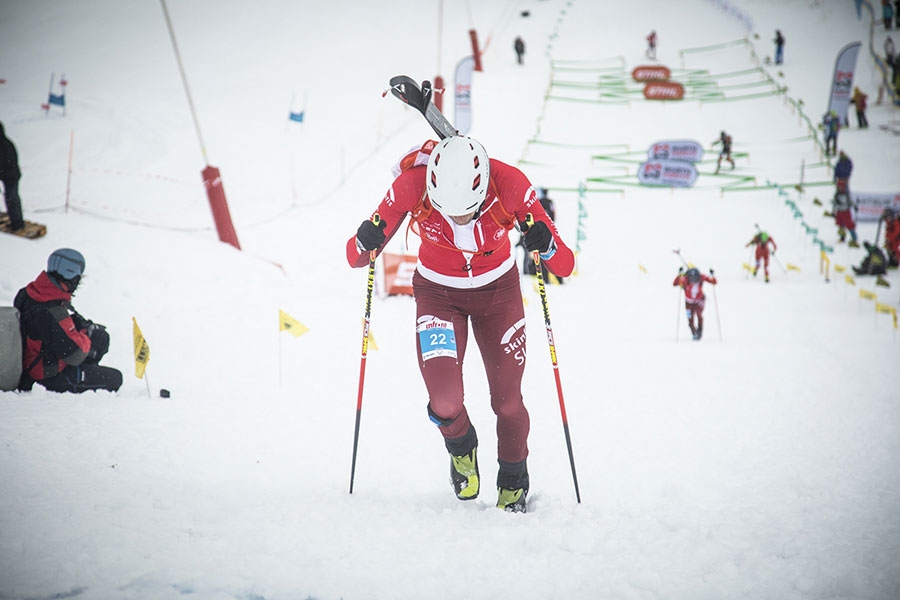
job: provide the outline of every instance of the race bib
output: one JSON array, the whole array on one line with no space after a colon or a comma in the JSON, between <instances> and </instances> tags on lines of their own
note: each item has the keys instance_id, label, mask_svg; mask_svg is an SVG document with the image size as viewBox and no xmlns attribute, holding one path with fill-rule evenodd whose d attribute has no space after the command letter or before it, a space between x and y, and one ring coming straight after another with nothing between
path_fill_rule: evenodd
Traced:
<instances>
[{"instance_id":1,"label":"race bib","mask_svg":"<svg viewBox=\"0 0 900 600\"><path fill-rule=\"evenodd\" d=\"M424 315L417 320L417 330L423 362L438 357L445 357L457 358L457 350L453 322L441 320L431 315Z\"/></svg>"}]
</instances>

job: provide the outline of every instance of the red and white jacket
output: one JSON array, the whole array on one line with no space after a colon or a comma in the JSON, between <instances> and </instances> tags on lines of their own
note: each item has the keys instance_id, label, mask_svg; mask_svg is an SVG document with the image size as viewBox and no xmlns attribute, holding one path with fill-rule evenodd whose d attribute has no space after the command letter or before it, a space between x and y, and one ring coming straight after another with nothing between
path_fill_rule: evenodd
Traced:
<instances>
[{"instance_id":1,"label":"red and white jacket","mask_svg":"<svg viewBox=\"0 0 900 600\"><path fill-rule=\"evenodd\" d=\"M673 286L680 286L684 289L685 300L686 304L703 304L705 301L705 295L701 288L704 282L714 285L718 282L715 277L711 277L701 273L700 281L694 283L690 282L685 274L680 274L676 276L673 282Z\"/></svg>"},{"instance_id":2,"label":"red and white jacket","mask_svg":"<svg viewBox=\"0 0 900 600\"><path fill-rule=\"evenodd\" d=\"M494 281L514 267L515 259L508 233L519 223L524 223L530 212L535 222L544 221L554 236L556 251L542 263L558 277L568 277L574 268L574 253L562 242L557 229L539 202L532 185L520 169L491 158L490 183L486 199L476 218L464 226L457 225L431 206L426 193L426 166L416 166L400 172L375 211L386 224L386 242L375 251L379 254L400 228L408 214L413 216L409 227L421 237L417 268L418 272L429 281L455 288L476 288ZM369 253L358 251L355 234L346 243L347 260L352 267L363 267L369 264Z\"/></svg>"}]
</instances>

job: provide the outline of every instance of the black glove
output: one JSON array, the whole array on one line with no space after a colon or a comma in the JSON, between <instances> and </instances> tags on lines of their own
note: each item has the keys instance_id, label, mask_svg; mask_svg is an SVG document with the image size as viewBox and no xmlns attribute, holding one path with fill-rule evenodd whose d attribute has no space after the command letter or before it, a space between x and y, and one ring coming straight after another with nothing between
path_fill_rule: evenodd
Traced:
<instances>
[{"instance_id":1,"label":"black glove","mask_svg":"<svg viewBox=\"0 0 900 600\"><path fill-rule=\"evenodd\" d=\"M109 347L110 338L105 326L91 322L86 332L91 341L90 349L85 360L86 363L98 363L107 352Z\"/></svg>"},{"instance_id":2,"label":"black glove","mask_svg":"<svg viewBox=\"0 0 900 600\"><path fill-rule=\"evenodd\" d=\"M357 232L357 247L364 251L370 251L375 250L383 245L386 239L385 232L387 224L385 220L380 220L377 225L372 220L367 220L362 222Z\"/></svg>"},{"instance_id":3,"label":"black glove","mask_svg":"<svg viewBox=\"0 0 900 600\"><path fill-rule=\"evenodd\" d=\"M710 268L710 274L714 276L715 274L715 272L713 268Z\"/></svg>"},{"instance_id":4,"label":"black glove","mask_svg":"<svg viewBox=\"0 0 900 600\"><path fill-rule=\"evenodd\" d=\"M553 236L547 225L542 221L538 221L529 226L526 225L527 229L523 229L524 235L523 239L525 247L529 252L538 251L540 255L548 253L552 246L553 242Z\"/></svg>"},{"instance_id":5,"label":"black glove","mask_svg":"<svg viewBox=\"0 0 900 600\"><path fill-rule=\"evenodd\" d=\"M678 272L680 274L684 273L684 269L683 267L679 267Z\"/></svg>"}]
</instances>

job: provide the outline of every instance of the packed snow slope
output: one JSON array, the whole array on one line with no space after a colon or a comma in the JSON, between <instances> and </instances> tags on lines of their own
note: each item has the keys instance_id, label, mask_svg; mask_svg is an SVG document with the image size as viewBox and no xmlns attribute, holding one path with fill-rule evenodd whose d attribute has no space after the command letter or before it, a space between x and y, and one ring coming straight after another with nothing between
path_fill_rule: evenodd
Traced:
<instances>
[{"instance_id":1,"label":"packed snow slope","mask_svg":"<svg viewBox=\"0 0 900 600\"><path fill-rule=\"evenodd\" d=\"M848 273L864 254L839 243L828 210L832 175L815 126L825 111L835 56L848 42L863 42L855 82L870 96L869 130L851 125L838 140L854 161L853 189L876 193L898 193L896 108L878 98L878 78L869 47L880 51L886 32L851 3L798 0L483 1L459 3L166 1L190 99L159 2L6 2L0 12L0 70L0 118L19 149L25 216L48 225L48 236L34 241L0 235L0 304L8 305L57 247L77 247L87 258L87 273L74 306L112 332L108 363L127 375L119 393L0 392L0 599L276 599L517 598L891 600L900 597L900 382L898 334L888 308L898 309L900 278L891 271L887 288ZM578 274L546 290L581 500L577 503L538 293L523 279L530 343L524 393L531 415L529 513L512 516L494 508L495 434L480 357L473 347L465 364L467 405L481 439L482 496L460 504L449 487L447 454L425 411L427 397L416 366L413 298L375 294L353 494L349 492L367 273L347 267L342 247L391 184L390 168L402 152L434 135L420 116L383 92L393 74L453 82L454 65L469 53L471 29L477 30L484 68L473 77L473 130L494 157L518 165L556 200L561 233L578 252ZM707 149L694 189L636 186L636 165L653 141L695 139ZM703 340L690 341L674 276L682 262L673 250L720 281L709 287ZM692 85L683 101L647 102L628 76L642 64L663 64ZM219 242L200 174L207 164L219 167L241 249ZM779 244L768 285L745 269L756 224ZM134 377L131 318L136 319L152 351L145 380ZM734 135L736 167L714 175L714 140L722 129ZM41 111L51 73L54 93L66 77L66 110ZM281 309L310 329L298 339L277 328ZM785 65L769 65L775 28L786 36ZM643 56L650 28L660 35L656 63ZM512 44L518 34L526 41L525 65L517 66ZM875 240L876 223L860 223L860 239ZM824 263L814 236L833 248ZM454 118L449 90L444 111Z\"/></svg>"}]
</instances>

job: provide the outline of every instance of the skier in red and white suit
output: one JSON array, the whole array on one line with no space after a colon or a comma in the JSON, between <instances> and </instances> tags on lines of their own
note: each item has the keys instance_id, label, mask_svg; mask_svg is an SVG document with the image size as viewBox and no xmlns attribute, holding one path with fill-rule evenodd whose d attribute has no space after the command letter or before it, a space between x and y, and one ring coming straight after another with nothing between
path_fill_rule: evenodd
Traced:
<instances>
[{"instance_id":1,"label":"skier in red and white suit","mask_svg":"<svg viewBox=\"0 0 900 600\"><path fill-rule=\"evenodd\" d=\"M523 231L527 251L540 253L543 267L564 278L574 269L574 256L539 202L530 180L517 168L489 157L480 143L466 136L454 136L437 143L427 142L419 152L430 153L427 166L409 166L397 176L370 220L365 220L346 244L347 260L352 267L368 266L371 251L380 252L411 213L410 228L422 238L412 285L416 302L416 337L420 370L429 395L428 415L438 425L451 459L451 476L458 499L475 499L479 490L476 453L477 436L464 405L463 364L470 323L482 357L488 381L492 408L497 418L499 507L512 511L524 511L529 482L526 460L528 453L529 416L522 399L521 384L526 358L525 318L519 275L508 232L518 225ZM530 214L534 224L525 225Z\"/></svg>"},{"instance_id":2,"label":"skier in red and white suit","mask_svg":"<svg viewBox=\"0 0 900 600\"><path fill-rule=\"evenodd\" d=\"M684 291L686 315L694 340L701 340L703 330L703 311L705 304L705 295L702 288L704 282L716 285L717 281L711 269L711 276L703 275L697 268L689 268L686 273L681 268L673 282L673 286L680 286Z\"/></svg>"}]
</instances>

